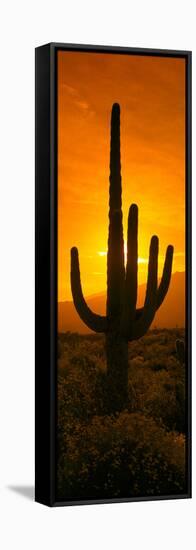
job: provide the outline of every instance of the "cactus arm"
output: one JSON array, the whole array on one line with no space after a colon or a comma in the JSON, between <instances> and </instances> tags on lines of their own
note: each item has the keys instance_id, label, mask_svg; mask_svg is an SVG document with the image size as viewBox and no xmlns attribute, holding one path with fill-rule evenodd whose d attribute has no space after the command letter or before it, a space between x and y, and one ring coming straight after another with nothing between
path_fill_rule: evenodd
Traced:
<instances>
[{"instance_id":1,"label":"cactus arm","mask_svg":"<svg viewBox=\"0 0 196 550\"><path fill-rule=\"evenodd\" d=\"M157 311L163 302L168 291L170 283L172 271L172 267L173 255L174 249L172 245L169 245L167 248L166 254L163 271L162 277L157 291L157 305L156 309ZM135 319L137 320L142 317L141 316L143 312L143 307L137 309Z\"/></svg>"},{"instance_id":2,"label":"cactus arm","mask_svg":"<svg viewBox=\"0 0 196 550\"><path fill-rule=\"evenodd\" d=\"M98 315L92 312L88 306L83 296L81 284L79 262L78 251L76 247L71 248L71 286L73 301L78 314L84 323L92 330L96 332L106 332L107 326L107 321L106 317Z\"/></svg>"},{"instance_id":3,"label":"cactus arm","mask_svg":"<svg viewBox=\"0 0 196 550\"><path fill-rule=\"evenodd\" d=\"M109 204L109 226L108 243L107 266L107 317L111 320L120 315L122 309L124 276L124 243L123 236L122 213L122 205L121 192L122 194L121 179L120 150L120 108L118 104L114 104L112 108L111 125L111 138L110 161L110 173Z\"/></svg>"},{"instance_id":4,"label":"cactus arm","mask_svg":"<svg viewBox=\"0 0 196 550\"><path fill-rule=\"evenodd\" d=\"M127 244L127 261L126 268L125 285L124 300L122 317L121 322L121 329L122 333L126 336L129 331L130 324L135 318L135 314L137 298L137 293L138 259L138 208L136 204L132 204L129 210L128 221Z\"/></svg>"},{"instance_id":5,"label":"cactus arm","mask_svg":"<svg viewBox=\"0 0 196 550\"><path fill-rule=\"evenodd\" d=\"M133 319L135 311L137 299L137 286L138 264L138 208L136 204L132 204L129 210L128 223L127 248L127 259L126 274L125 287L126 303L130 310L130 318Z\"/></svg>"},{"instance_id":6,"label":"cactus arm","mask_svg":"<svg viewBox=\"0 0 196 550\"><path fill-rule=\"evenodd\" d=\"M154 235L151 240L149 256L148 274L146 295L145 300L144 306L142 310L142 313L139 319L132 323L132 325L129 336L129 340L134 340L139 338L143 336L146 332L150 326L153 320L156 311L157 301L157 290L158 256L158 238Z\"/></svg>"},{"instance_id":7,"label":"cactus arm","mask_svg":"<svg viewBox=\"0 0 196 550\"><path fill-rule=\"evenodd\" d=\"M165 260L162 277L161 280L158 290L157 297L157 309L158 309L164 300L165 297L169 288L169 286L171 278L172 269L173 253L174 249L172 245L169 245L167 248Z\"/></svg>"}]
</instances>

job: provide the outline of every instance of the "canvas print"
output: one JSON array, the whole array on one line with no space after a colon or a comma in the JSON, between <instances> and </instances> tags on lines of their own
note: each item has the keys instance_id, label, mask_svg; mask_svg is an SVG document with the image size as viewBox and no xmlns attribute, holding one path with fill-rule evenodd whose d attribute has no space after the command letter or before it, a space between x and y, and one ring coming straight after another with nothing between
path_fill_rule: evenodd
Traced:
<instances>
[{"instance_id":1,"label":"canvas print","mask_svg":"<svg viewBox=\"0 0 196 550\"><path fill-rule=\"evenodd\" d=\"M58 152L57 159L58 247L58 348L57 371L57 462L56 467L57 501L113 499L178 496L187 493L187 394L186 333L186 212L186 82L185 59L181 57L69 51L58 50L57 55L57 130Z\"/></svg>"}]
</instances>

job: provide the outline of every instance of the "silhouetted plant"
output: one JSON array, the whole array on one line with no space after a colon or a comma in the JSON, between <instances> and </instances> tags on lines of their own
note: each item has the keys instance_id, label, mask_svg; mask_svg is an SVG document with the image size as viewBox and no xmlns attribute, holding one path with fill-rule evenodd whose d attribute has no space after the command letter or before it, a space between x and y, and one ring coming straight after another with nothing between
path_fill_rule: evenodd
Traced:
<instances>
[{"instance_id":1,"label":"silhouetted plant","mask_svg":"<svg viewBox=\"0 0 196 550\"><path fill-rule=\"evenodd\" d=\"M185 362L185 347L184 342L183 340L177 339L176 342L176 351L178 359L182 366Z\"/></svg>"},{"instance_id":2,"label":"silhouetted plant","mask_svg":"<svg viewBox=\"0 0 196 550\"><path fill-rule=\"evenodd\" d=\"M158 263L158 236L153 236L150 244L147 285L145 301L142 308L136 309L138 279L137 275L138 269L138 208L136 204L132 204L129 210L128 220L127 257L126 268L124 260L124 246L122 216L122 199L120 149L120 105L116 103L112 106L111 123L110 175L109 200L109 227L107 261L107 299L106 316L98 315L91 311L84 298L81 285L78 252L76 247L71 248L71 284L73 300L77 311L84 323L93 331L105 333L106 339L107 374L108 374L109 390L108 400L112 410L119 410L126 406L128 391L128 342L138 339L146 333L150 326L157 310L163 302L169 287L172 268L173 246L169 245L167 249L162 278L159 285L157 273Z\"/></svg>"}]
</instances>

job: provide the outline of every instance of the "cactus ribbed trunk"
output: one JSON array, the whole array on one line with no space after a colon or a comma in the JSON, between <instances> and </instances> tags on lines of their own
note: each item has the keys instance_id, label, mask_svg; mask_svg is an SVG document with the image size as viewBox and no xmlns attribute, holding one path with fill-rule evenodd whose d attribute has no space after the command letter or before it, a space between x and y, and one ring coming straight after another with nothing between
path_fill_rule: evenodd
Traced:
<instances>
[{"instance_id":1,"label":"cactus ribbed trunk","mask_svg":"<svg viewBox=\"0 0 196 550\"><path fill-rule=\"evenodd\" d=\"M122 218L122 196L121 173L120 144L120 109L118 104L114 104L112 110L111 123L110 162L109 212L109 226L108 243L107 266L107 307L108 331L106 334L106 349L107 371L110 393L109 397L111 409L118 410L124 407L126 403L128 392L128 343L122 335L120 330L123 307L125 280L124 255L123 221Z\"/></svg>"},{"instance_id":2,"label":"cactus ribbed trunk","mask_svg":"<svg viewBox=\"0 0 196 550\"><path fill-rule=\"evenodd\" d=\"M108 403L111 411L113 412L118 411L126 407L128 396L128 341L120 334L118 328L116 331L112 331L106 334L106 349L107 371L108 382L109 386Z\"/></svg>"}]
</instances>

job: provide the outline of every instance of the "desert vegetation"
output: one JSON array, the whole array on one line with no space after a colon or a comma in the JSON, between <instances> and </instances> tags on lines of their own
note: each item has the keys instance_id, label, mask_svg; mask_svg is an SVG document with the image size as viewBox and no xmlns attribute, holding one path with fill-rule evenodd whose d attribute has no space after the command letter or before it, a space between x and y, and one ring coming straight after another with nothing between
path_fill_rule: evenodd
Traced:
<instances>
[{"instance_id":1,"label":"desert vegetation","mask_svg":"<svg viewBox=\"0 0 196 550\"><path fill-rule=\"evenodd\" d=\"M58 441L57 450L58 472L58 499L85 499L134 497L182 494L186 492L186 413L186 368L184 362L180 361L177 354L176 340L184 341L184 330L176 328L172 330L154 330L128 345L128 397L125 409L111 413L111 407L108 403L109 384L107 374L107 366L104 335L99 334L84 336L72 333L58 334Z\"/></svg>"}]
</instances>

